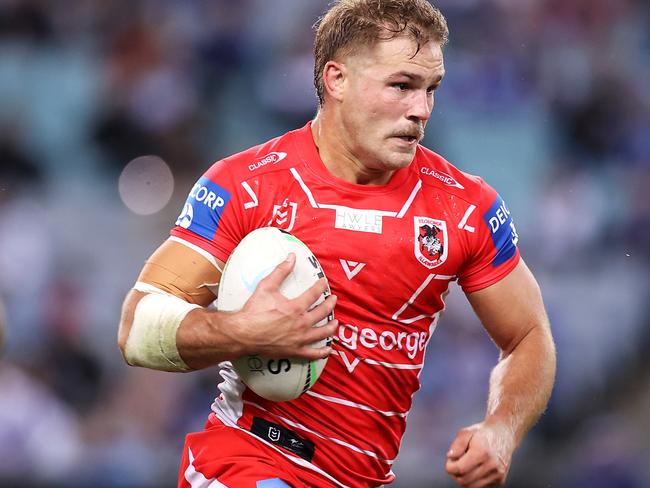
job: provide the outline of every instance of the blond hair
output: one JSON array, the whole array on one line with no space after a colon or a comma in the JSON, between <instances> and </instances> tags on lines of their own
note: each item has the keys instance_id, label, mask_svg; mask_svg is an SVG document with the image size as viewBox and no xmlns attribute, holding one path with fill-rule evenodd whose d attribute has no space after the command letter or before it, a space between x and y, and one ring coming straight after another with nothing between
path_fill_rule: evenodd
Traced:
<instances>
[{"instance_id":1,"label":"blond hair","mask_svg":"<svg viewBox=\"0 0 650 488\"><path fill-rule=\"evenodd\" d=\"M320 105L324 103L324 92L323 71L326 63L342 55L348 55L363 47L370 47L381 40L388 40L404 35L410 37L417 45L414 55L419 51L422 45L432 40L443 46L447 41L449 33L446 20L440 11L425 0L335 0L328 11L313 25L316 30L314 49L314 82Z\"/></svg>"}]
</instances>

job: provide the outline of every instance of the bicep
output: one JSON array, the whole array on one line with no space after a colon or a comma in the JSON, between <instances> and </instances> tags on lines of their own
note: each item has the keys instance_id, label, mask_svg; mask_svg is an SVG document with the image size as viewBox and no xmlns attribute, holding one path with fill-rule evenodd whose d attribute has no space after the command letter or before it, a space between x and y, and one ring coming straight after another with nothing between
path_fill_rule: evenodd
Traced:
<instances>
[{"instance_id":1,"label":"bicep","mask_svg":"<svg viewBox=\"0 0 650 488\"><path fill-rule=\"evenodd\" d=\"M193 246L169 239L164 242L151 256L146 262L138 278L138 282L145 283L190 302L203 306L208 305L215 300L224 263L205 252L201 252Z\"/></svg>"},{"instance_id":2,"label":"bicep","mask_svg":"<svg viewBox=\"0 0 650 488\"><path fill-rule=\"evenodd\" d=\"M540 289L534 277L524 262L520 260L516 267L504 278L498 282L484 289L467 294L468 300L485 328L500 349L506 354L512 351L521 340L536 327L549 328L548 320L545 312Z\"/></svg>"}]
</instances>

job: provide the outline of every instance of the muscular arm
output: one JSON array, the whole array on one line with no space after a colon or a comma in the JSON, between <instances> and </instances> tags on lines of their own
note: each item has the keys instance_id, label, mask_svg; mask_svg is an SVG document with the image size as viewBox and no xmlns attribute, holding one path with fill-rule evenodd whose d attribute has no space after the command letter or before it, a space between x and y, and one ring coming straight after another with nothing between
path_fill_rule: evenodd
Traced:
<instances>
[{"instance_id":1,"label":"muscular arm","mask_svg":"<svg viewBox=\"0 0 650 488\"><path fill-rule=\"evenodd\" d=\"M510 428L518 444L543 412L550 397L555 375L555 350L548 320L543 305L540 290L532 274L522 260L515 270L505 279L493 286L469 295L469 300L481 321L501 351L499 362L491 374L486 421L504 424Z\"/></svg>"},{"instance_id":2,"label":"muscular arm","mask_svg":"<svg viewBox=\"0 0 650 488\"><path fill-rule=\"evenodd\" d=\"M469 294L468 299L486 329L500 350L500 358L491 375L487 411L484 421L460 431L453 443L448 454L447 471L463 486L475 487L488 486L505 481L513 451L521 442L525 434L535 423L546 407L554 382L556 364L554 344L538 284L522 260L509 275L498 283L483 290Z\"/></svg>"},{"instance_id":3,"label":"muscular arm","mask_svg":"<svg viewBox=\"0 0 650 488\"><path fill-rule=\"evenodd\" d=\"M190 369L200 369L248 354L259 354L271 357L293 356L314 359L329 355L329 348L313 348L309 345L332 335L337 325L335 321L318 328L311 327L332 312L336 298L331 296L313 310L307 311L327 287L325 281L321 280L302 295L292 300L286 299L279 291L280 285L293 269L293 257L281 264L261 282L241 311L230 313L202 308L214 301L223 263L211 259L179 242L169 240L164 242L145 264L138 281L165 293L162 300L184 300L176 303L193 303L201 306L190 310L182 319L176 331L174 345L184 364ZM134 320L138 320L138 331L143 330L141 325L154 326L156 311L149 308L145 314L140 302L148 295L147 291L131 290L124 300L118 334L118 344L125 358L130 364L150 367L154 366L133 361L129 341L133 342ZM154 369L179 370L163 366Z\"/></svg>"}]
</instances>

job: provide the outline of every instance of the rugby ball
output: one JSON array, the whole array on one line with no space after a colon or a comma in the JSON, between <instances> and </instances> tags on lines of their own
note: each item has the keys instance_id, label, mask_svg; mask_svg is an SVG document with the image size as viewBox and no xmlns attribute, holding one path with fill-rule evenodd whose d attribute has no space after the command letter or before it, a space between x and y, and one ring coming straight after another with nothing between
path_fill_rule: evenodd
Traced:
<instances>
[{"instance_id":1,"label":"rugby ball","mask_svg":"<svg viewBox=\"0 0 650 488\"><path fill-rule=\"evenodd\" d=\"M219 285L217 309L221 311L239 311L253 293L260 281L274 270L292 251L296 256L296 262L292 272L281 285L280 290L283 295L290 299L297 297L325 275L317 259L306 245L290 233L271 227L263 227L255 230L245 236L231 254L225 265ZM288 357L282 358L269 358L257 355L246 355L231 362L234 368L243 382L259 396L274 401L286 401L295 399L314 385L326 364L327 359L309 360ZM331 343L331 337L313 344L314 347L323 347ZM331 293L329 287L313 305L318 305ZM332 320L333 315L315 325L321 326Z\"/></svg>"}]
</instances>

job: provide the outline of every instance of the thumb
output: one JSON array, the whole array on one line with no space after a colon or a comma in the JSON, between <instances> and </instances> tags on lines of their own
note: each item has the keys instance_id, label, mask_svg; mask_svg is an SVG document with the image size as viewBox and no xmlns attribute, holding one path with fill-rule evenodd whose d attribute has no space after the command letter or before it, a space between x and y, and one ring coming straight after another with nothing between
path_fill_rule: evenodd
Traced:
<instances>
[{"instance_id":1,"label":"thumb","mask_svg":"<svg viewBox=\"0 0 650 488\"><path fill-rule=\"evenodd\" d=\"M468 449L470 441L475 431L472 429L465 428L460 430L453 441L447 454L448 459L455 460L460 458Z\"/></svg>"},{"instance_id":2,"label":"thumb","mask_svg":"<svg viewBox=\"0 0 650 488\"><path fill-rule=\"evenodd\" d=\"M287 255L287 258L276 266L260 283L264 283L267 287L267 289L279 289L283 282L290 274L295 266L296 258L296 254L292 252Z\"/></svg>"}]
</instances>

